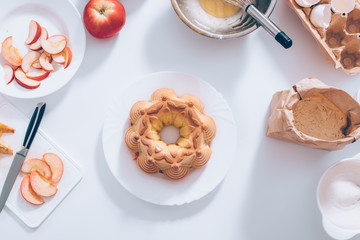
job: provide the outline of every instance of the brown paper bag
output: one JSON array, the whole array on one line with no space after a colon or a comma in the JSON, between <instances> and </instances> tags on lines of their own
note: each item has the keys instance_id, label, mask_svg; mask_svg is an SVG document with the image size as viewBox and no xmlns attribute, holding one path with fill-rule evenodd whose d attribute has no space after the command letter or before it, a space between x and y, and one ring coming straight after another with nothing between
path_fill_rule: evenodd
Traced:
<instances>
[{"instance_id":1,"label":"brown paper bag","mask_svg":"<svg viewBox=\"0 0 360 240\"><path fill-rule=\"evenodd\" d=\"M300 144L309 147L330 150L338 150L342 149L348 144L355 142L360 136L360 104L348 94L346 92L336 88L328 86L316 79L312 78L308 78L299 82L290 89L278 92L274 94L272 100L270 108L270 115L268 119L266 133L267 136ZM346 115L348 124L344 132L346 132L345 136L342 138L334 140L326 140L310 136L296 129L294 122L293 108L296 103L315 94L321 94L331 102Z\"/></svg>"}]
</instances>

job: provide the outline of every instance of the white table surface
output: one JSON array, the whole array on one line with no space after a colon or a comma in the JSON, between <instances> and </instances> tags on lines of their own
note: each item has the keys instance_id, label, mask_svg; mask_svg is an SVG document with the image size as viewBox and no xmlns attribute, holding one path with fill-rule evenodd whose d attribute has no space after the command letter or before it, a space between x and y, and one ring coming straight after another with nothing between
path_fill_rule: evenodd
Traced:
<instances>
[{"instance_id":1,"label":"white table surface","mask_svg":"<svg viewBox=\"0 0 360 240\"><path fill-rule=\"evenodd\" d=\"M316 77L328 84L345 90L353 96L360 87L360 75L352 77L346 75L340 70L334 70L295 14L283 0L279 0L272 17L294 40L294 47L285 51L262 28L244 38L223 41L211 39L198 35L179 20L172 8L169 0L121 0L127 11L126 25L117 37L99 41L88 34L85 58L78 72L67 86L52 95L41 99L48 103L47 111L41 127L58 145L83 166L84 170L83 180L38 229L29 229L6 209L0 216L1 239L49 239L53 240L76 239L232 239L256 240L273 239L283 240L330 239L322 228L321 217L316 204L316 187L321 174L333 163L356 154L360 151L360 142L355 143L340 151L334 152L312 149L265 137L265 126L272 94L277 91L289 88L298 81L306 77ZM231 169L222 184L207 196L193 203L178 207L165 207L149 204L132 196L115 180L106 164L103 152L101 135L107 104L116 88L145 74L168 70L185 72L206 80L222 93L233 111L238 127L238 150ZM9 98L26 116L31 117L34 106L39 100L22 100ZM81 13L87 1L83 0L73 0Z\"/></svg>"}]
</instances>

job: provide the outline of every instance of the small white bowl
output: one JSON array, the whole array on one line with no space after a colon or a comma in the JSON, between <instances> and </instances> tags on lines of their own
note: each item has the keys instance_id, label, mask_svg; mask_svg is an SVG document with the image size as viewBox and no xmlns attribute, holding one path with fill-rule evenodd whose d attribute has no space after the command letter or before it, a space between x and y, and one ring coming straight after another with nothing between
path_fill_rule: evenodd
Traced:
<instances>
[{"instance_id":1,"label":"small white bowl","mask_svg":"<svg viewBox=\"0 0 360 240\"><path fill-rule=\"evenodd\" d=\"M317 190L317 203L321 213L323 226L328 235L335 239L342 240L349 239L360 233L360 224L355 224L357 221L350 220L351 214L349 214L349 209L353 209L352 217L360 218L360 206L356 207L359 208L357 211L352 205L354 198L359 195L358 192L354 195L354 190L359 191L360 180L357 177L360 170L360 153L352 158L346 159L336 163L327 169L322 176L319 182ZM355 210L358 212L354 214Z\"/></svg>"}]
</instances>

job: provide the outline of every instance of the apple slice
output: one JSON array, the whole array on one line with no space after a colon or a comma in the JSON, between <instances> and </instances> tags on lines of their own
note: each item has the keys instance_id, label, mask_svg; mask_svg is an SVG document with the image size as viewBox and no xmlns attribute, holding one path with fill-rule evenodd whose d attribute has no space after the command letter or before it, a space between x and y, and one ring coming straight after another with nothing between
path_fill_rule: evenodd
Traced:
<instances>
[{"instance_id":1,"label":"apple slice","mask_svg":"<svg viewBox=\"0 0 360 240\"><path fill-rule=\"evenodd\" d=\"M52 58L56 63L63 64L65 63L65 52L64 52L66 48L63 51L57 54L53 54L52 57Z\"/></svg>"},{"instance_id":2,"label":"apple slice","mask_svg":"<svg viewBox=\"0 0 360 240\"><path fill-rule=\"evenodd\" d=\"M23 197L26 201L32 204L36 205L40 205L44 203L44 200L39 196L35 193L31 186L30 181L30 176L25 176L22 181L21 183L20 190Z\"/></svg>"},{"instance_id":3,"label":"apple slice","mask_svg":"<svg viewBox=\"0 0 360 240\"><path fill-rule=\"evenodd\" d=\"M58 183L62 177L63 173L64 167L62 160L61 161L60 157L53 153L45 153L43 156L44 161L50 166L52 173L51 183Z\"/></svg>"},{"instance_id":4,"label":"apple slice","mask_svg":"<svg viewBox=\"0 0 360 240\"><path fill-rule=\"evenodd\" d=\"M51 184L50 182L40 175L37 171L33 171L30 175L30 182L31 186L35 193L39 195L44 197L48 197L52 196L57 193L57 188L56 186Z\"/></svg>"},{"instance_id":5,"label":"apple slice","mask_svg":"<svg viewBox=\"0 0 360 240\"><path fill-rule=\"evenodd\" d=\"M41 82L33 80L28 78L27 77L21 68L18 68L15 72L15 79L18 84L25 88L30 89L34 89L39 87Z\"/></svg>"},{"instance_id":6,"label":"apple slice","mask_svg":"<svg viewBox=\"0 0 360 240\"><path fill-rule=\"evenodd\" d=\"M14 77L14 71L11 66L10 66L6 64L4 64L3 67L4 75L4 79L7 85L8 84L9 84L13 81Z\"/></svg>"},{"instance_id":7,"label":"apple slice","mask_svg":"<svg viewBox=\"0 0 360 240\"><path fill-rule=\"evenodd\" d=\"M72 58L72 53L70 48L68 47L67 46L64 50L65 56L64 69L65 69L70 65Z\"/></svg>"},{"instance_id":8,"label":"apple slice","mask_svg":"<svg viewBox=\"0 0 360 240\"><path fill-rule=\"evenodd\" d=\"M33 50L40 50L42 48L41 45L41 39L48 39L48 33L46 29L47 28L42 27L41 30L41 34L38 40L34 43L29 46L30 49Z\"/></svg>"},{"instance_id":9,"label":"apple slice","mask_svg":"<svg viewBox=\"0 0 360 240\"><path fill-rule=\"evenodd\" d=\"M41 159L37 159L35 158L33 159L27 159L23 164L21 170L24 173L30 173L33 171L37 171L44 177L49 180L51 179L52 175L52 173L50 167L46 162Z\"/></svg>"},{"instance_id":10,"label":"apple slice","mask_svg":"<svg viewBox=\"0 0 360 240\"><path fill-rule=\"evenodd\" d=\"M52 59L51 55L46 52L43 52L40 57L39 60L39 62L41 66L45 71L50 72L54 71L54 68L52 64L51 63Z\"/></svg>"},{"instance_id":11,"label":"apple slice","mask_svg":"<svg viewBox=\"0 0 360 240\"><path fill-rule=\"evenodd\" d=\"M31 68L26 74L26 77L30 79L39 81L43 80L49 76L50 72L48 72L42 69Z\"/></svg>"},{"instance_id":12,"label":"apple slice","mask_svg":"<svg viewBox=\"0 0 360 240\"><path fill-rule=\"evenodd\" d=\"M20 66L22 62L22 59L20 54L17 48L14 47L12 41L12 36L6 38L2 44L1 51L2 55L6 61L10 64L14 66Z\"/></svg>"},{"instance_id":13,"label":"apple slice","mask_svg":"<svg viewBox=\"0 0 360 240\"><path fill-rule=\"evenodd\" d=\"M57 54L64 50L65 46L66 48L67 42L66 37L62 35L55 35L47 39L41 39L41 45L44 50L45 51L50 54Z\"/></svg>"},{"instance_id":14,"label":"apple slice","mask_svg":"<svg viewBox=\"0 0 360 240\"><path fill-rule=\"evenodd\" d=\"M41 54L39 52L35 51L30 51L23 57L21 67L22 69L25 73L29 71L33 63L40 58Z\"/></svg>"},{"instance_id":15,"label":"apple slice","mask_svg":"<svg viewBox=\"0 0 360 240\"><path fill-rule=\"evenodd\" d=\"M29 33L28 37L25 42L25 44L29 45L35 43L39 38L41 34L41 28L40 24L33 20L30 21L29 29Z\"/></svg>"},{"instance_id":16,"label":"apple slice","mask_svg":"<svg viewBox=\"0 0 360 240\"><path fill-rule=\"evenodd\" d=\"M38 69L42 69L42 68L39 62L39 59L35 61L32 65L32 67Z\"/></svg>"}]
</instances>

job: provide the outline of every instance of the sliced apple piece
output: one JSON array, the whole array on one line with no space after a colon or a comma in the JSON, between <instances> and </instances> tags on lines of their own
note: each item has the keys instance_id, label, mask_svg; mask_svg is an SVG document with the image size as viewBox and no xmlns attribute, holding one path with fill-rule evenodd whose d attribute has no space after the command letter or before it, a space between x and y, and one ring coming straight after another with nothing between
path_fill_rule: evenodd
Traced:
<instances>
[{"instance_id":1,"label":"sliced apple piece","mask_svg":"<svg viewBox=\"0 0 360 240\"><path fill-rule=\"evenodd\" d=\"M68 47L67 46L64 50L65 56L64 69L65 69L70 65L72 58L72 53L70 48Z\"/></svg>"},{"instance_id":2,"label":"sliced apple piece","mask_svg":"<svg viewBox=\"0 0 360 240\"><path fill-rule=\"evenodd\" d=\"M57 54L53 54L52 57L52 58L56 63L63 64L65 63L65 52L64 52L66 48L63 51Z\"/></svg>"},{"instance_id":3,"label":"sliced apple piece","mask_svg":"<svg viewBox=\"0 0 360 240\"><path fill-rule=\"evenodd\" d=\"M40 86L40 82L38 81L27 78L27 77L21 68L18 68L15 72L15 79L18 84L25 88L30 89L34 89L39 87Z\"/></svg>"},{"instance_id":4,"label":"sliced apple piece","mask_svg":"<svg viewBox=\"0 0 360 240\"><path fill-rule=\"evenodd\" d=\"M40 58L41 54L39 52L35 51L30 51L23 57L21 67L22 69L25 73L29 71L33 63Z\"/></svg>"},{"instance_id":5,"label":"sliced apple piece","mask_svg":"<svg viewBox=\"0 0 360 240\"><path fill-rule=\"evenodd\" d=\"M40 57L39 60L39 62L41 66L45 71L50 72L54 71L54 68L52 64L51 63L52 59L51 55L46 52L43 52Z\"/></svg>"},{"instance_id":6,"label":"sliced apple piece","mask_svg":"<svg viewBox=\"0 0 360 240\"><path fill-rule=\"evenodd\" d=\"M3 67L4 75L4 79L6 83L6 84L10 84L13 81L14 77L14 71L12 67L6 64L4 64Z\"/></svg>"},{"instance_id":7,"label":"sliced apple piece","mask_svg":"<svg viewBox=\"0 0 360 240\"><path fill-rule=\"evenodd\" d=\"M42 69L42 68L39 62L39 59L35 61L32 65L32 67L38 69Z\"/></svg>"},{"instance_id":8,"label":"sliced apple piece","mask_svg":"<svg viewBox=\"0 0 360 240\"><path fill-rule=\"evenodd\" d=\"M25 176L22 181L21 183L20 190L23 197L26 201L32 204L36 205L40 205L44 203L44 200L39 196L35 193L31 186L30 181L30 176Z\"/></svg>"},{"instance_id":9,"label":"sliced apple piece","mask_svg":"<svg viewBox=\"0 0 360 240\"><path fill-rule=\"evenodd\" d=\"M64 167L63 163L60 157L53 153L45 153L43 156L44 161L50 166L52 173L51 183L58 183L62 177L63 173Z\"/></svg>"},{"instance_id":10,"label":"sliced apple piece","mask_svg":"<svg viewBox=\"0 0 360 240\"><path fill-rule=\"evenodd\" d=\"M22 62L22 59L18 49L13 46L12 37L11 35L10 37L6 38L2 44L1 53L5 60L10 64L14 66L20 66Z\"/></svg>"},{"instance_id":11,"label":"sliced apple piece","mask_svg":"<svg viewBox=\"0 0 360 240\"><path fill-rule=\"evenodd\" d=\"M33 20L30 21L29 29L29 33L28 37L25 42L25 44L29 45L35 43L39 38L41 34L41 28L40 24Z\"/></svg>"},{"instance_id":12,"label":"sliced apple piece","mask_svg":"<svg viewBox=\"0 0 360 240\"><path fill-rule=\"evenodd\" d=\"M51 179L52 175L52 173L50 167L46 162L41 159L38 159L34 158L32 159L27 159L23 164L21 170L24 173L30 173L33 171L37 171L44 177L49 180Z\"/></svg>"},{"instance_id":13,"label":"sliced apple piece","mask_svg":"<svg viewBox=\"0 0 360 240\"><path fill-rule=\"evenodd\" d=\"M36 51L41 49L42 48L41 45L41 39L48 39L48 33L46 29L47 28L42 27L41 30L41 34L38 40L29 46L30 49L32 50L36 50Z\"/></svg>"},{"instance_id":14,"label":"sliced apple piece","mask_svg":"<svg viewBox=\"0 0 360 240\"><path fill-rule=\"evenodd\" d=\"M44 50L45 51L50 54L57 54L64 50L65 46L66 48L67 42L66 37L62 35L55 35L47 39L41 39L41 45Z\"/></svg>"},{"instance_id":15,"label":"sliced apple piece","mask_svg":"<svg viewBox=\"0 0 360 240\"><path fill-rule=\"evenodd\" d=\"M38 69L32 68L26 73L26 77L30 79L39 81L43 80L49 76L50 72L48 72L42 69Z\"/></svg>"},{"instance_id":16,"label":"sliced apple piece","mask_svg":"<svg viewBox=\"0 0 360 240\"><path fill-rule=\"evenodd\" d=\"M33 171L30 175L30 182L31 186L35 193L39 195L44 197L48 197L52 196L57 193L57 188L56 186L52 184L38 173L37 171Z\"/></svg>"}]
</instances>

